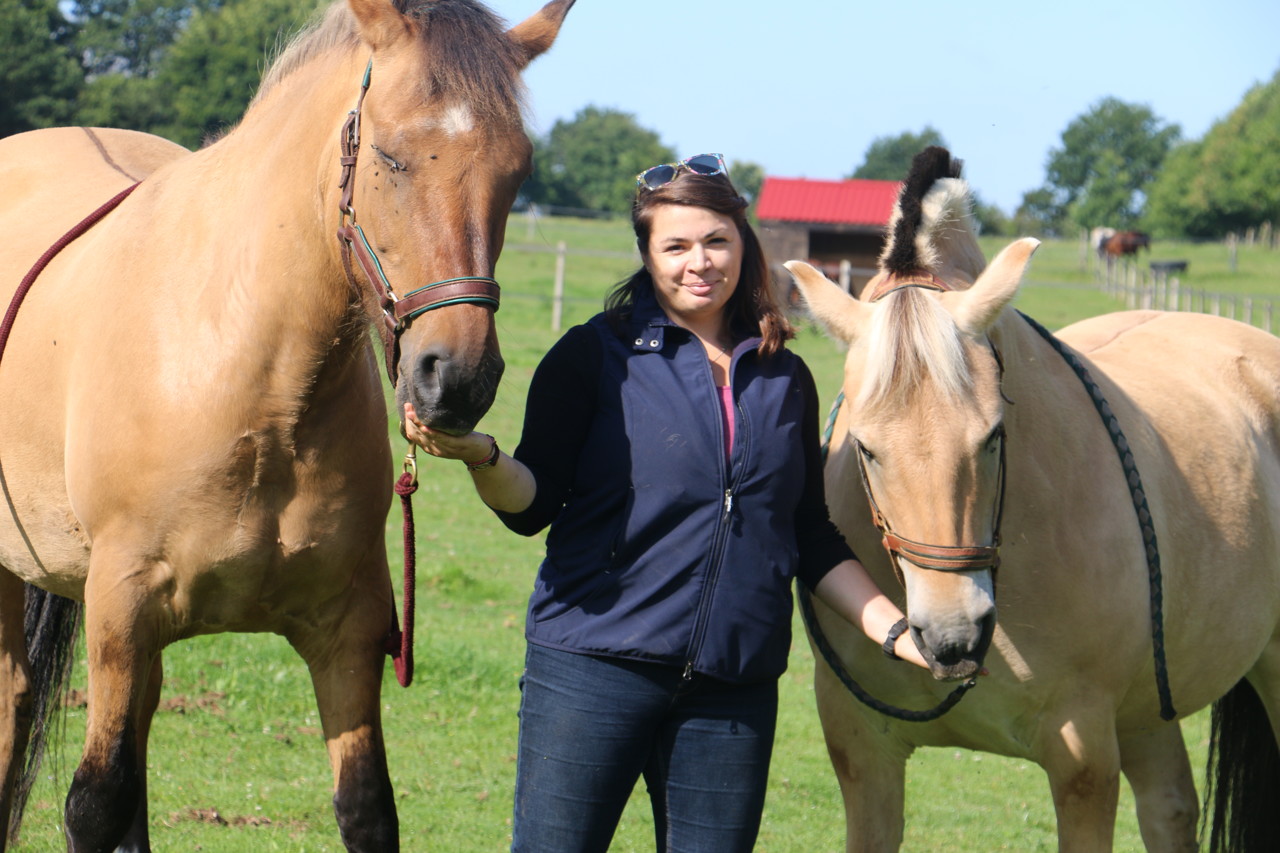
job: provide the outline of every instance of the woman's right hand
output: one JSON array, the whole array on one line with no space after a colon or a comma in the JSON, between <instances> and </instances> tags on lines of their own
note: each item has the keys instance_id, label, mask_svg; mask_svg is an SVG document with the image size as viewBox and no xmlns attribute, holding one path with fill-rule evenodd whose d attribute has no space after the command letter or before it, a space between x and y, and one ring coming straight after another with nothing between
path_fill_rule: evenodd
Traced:
<instances>
[{"instance_id":1,"label":"woman's right hand","mask_svg":"<svg viewBox=\"0 0 1280 853\"><path fill-rule=\"evenodd\" d=\"M407 402L404 407L403 431L406 438L423 449L431 455L442 458L462 461L469 464L484 461L493 451L494 440L492 436L475 431L459 436L432 429L419 419L412 404Z\"/></svg>"}]
</instances>

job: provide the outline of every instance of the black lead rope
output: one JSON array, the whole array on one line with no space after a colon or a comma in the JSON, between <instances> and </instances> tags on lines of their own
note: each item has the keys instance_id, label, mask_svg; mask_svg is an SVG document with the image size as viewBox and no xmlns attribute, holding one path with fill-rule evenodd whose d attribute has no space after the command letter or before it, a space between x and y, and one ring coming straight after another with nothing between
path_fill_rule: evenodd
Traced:
<instances>
[{"instance_id":1,"label":"black lead rope","mask_svg":"<svg viewBox=\"0 0 1280 853\"><path fill-rule=\"evenodd\" d=\"M972 688L977 684L977 677L972 677L959 685L934 708L920 711L899 708L875 698L853 679L821 630L812 606L811 593L801 584L798 597L803 616L816 646L831 669L854 697L877 712L905 722L929 722L946 714Z\"/></svg>"},{"instance_id":2,"label":"black lead rope","mask_svg":"<svg viewBox=\"0 0 1280 853\"><path fill-rule=\"evenodd\" d=\"M1118 421L1096 382L1075 353L1035 320L1019 311L1019 315L1057 351L1072 369L1085 387L1112 440L1124 472L1141 531L1148 568L1151 612L1151 629L1157 690L1160 703L1162 720L1172 720L1176 715L1170 691L1164 645L1162 575L1156 533L1134 456Z\"/></svg>"}]
</instances>

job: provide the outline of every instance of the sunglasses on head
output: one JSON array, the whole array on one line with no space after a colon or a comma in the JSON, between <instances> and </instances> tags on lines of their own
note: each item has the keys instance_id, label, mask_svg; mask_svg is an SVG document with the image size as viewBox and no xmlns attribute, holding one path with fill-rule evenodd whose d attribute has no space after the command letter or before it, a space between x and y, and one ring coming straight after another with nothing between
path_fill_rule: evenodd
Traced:
<instances>
[{"instance_id":1,"label":"sunglasses on head","mask_svg":"<svg viewBox=\"0 0 1280 853\"><path fill-rule=\"evenodd\" d=\"M654 190L674 180L682 168L694 173L705 176L728 175L727 167L721 154L699 154L680 161L676 163L662 164L649 168L637 176L637 186L641 189Z\"/></svg>"}]
</instances>

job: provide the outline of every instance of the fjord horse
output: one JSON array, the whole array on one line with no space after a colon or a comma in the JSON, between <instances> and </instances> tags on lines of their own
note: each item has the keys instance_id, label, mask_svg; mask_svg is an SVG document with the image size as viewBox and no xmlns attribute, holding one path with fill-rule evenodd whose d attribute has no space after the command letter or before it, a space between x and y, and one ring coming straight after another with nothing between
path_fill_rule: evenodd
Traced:
<instances>
[{"instance_id":1,"label":"fjord horse","mask_svg":"<svg viewBox=\"0 0 1280 853\"><path fill-rule=\"evenodd\" d=\"M34 708L55 703L35 695L47 669L28 657L23 631L24 583L82 602L89 691L86 744L66 800L65 833L71 851L149 850L145 771L148 728L161 691L163 647L193 635L227 631L272 632L285 636L309 667L334 777L334 808L343 841L350 850L398 850L397 814L384 751L379 699L386 643L397 627L383 537L393 481L383 388L369 325L386 330L387 362L398 379L395 393L441 430L469 431L492 403L503 365L494 331L497 286L492 277L510 207L532 163L523 121L520 70L551 45L573 0L555 0L512 30L472 0L352 0L335 4L276 60L238 127L195 154L158 138L121 130L67 128L22 134L0 142L1 269L11 294L43 252L104 202L137 183L136 189L39 272L14 320L0 366L0 567L0 819L8 825Z\"/></svg>"},{"instance_id":2,"label":"fjord horse","mask_svg":"<svg viewBox=\"0 0 1280 853\"><path fill-rule=\"evenodd\" d=\"M1039 764L1048 775L1062 851L1110 851L1121 772L1133 788L1143 841L1151 851L1196 851L1197 797L1177 720L1225 696L1245 699L1216 706L1216 747L1234 760L1277 757L1274 725L1280 713L1280 340L1249 326L1217 317L1148 311L1109 314L1072 325L1057 334L1092 377L1092 390L1028 318L1009 308L1038 241L1018 239L986 265L970 215L971 195L948 151L933 147L918 156L900 194L878 273L857 301L805 263L788 263L812 315L848 349L841 404L835 418L826 473L831 513L883 590L898 591L912 634L938 679L966 678L985 663L990 672L946 714L928 722L899 722L856 701L827 662L819 660L815 678L820 717L846 807L848 851L894 851L902 843L905 764L917 746L956 746L1023 758ZM880 648L815 603L817 624L849 676L874 697L900 708L927 709L950 690L925 672L885 659ZM1258 797L1229 804L1234 818L1276 821L1276 792L1245 776L1218 785ZM1234 833L1224 822L1214 849L1275 850L1274 842ZM1255 724L1252 742L1237 750L1229 732L1242 706ZM985 555L986 566L930 567L958 554ZM1151 552L1158 553L1160 596L1154 596ZM874 499L884 532L874 525L868 495Z\"/></svg>"}]
</instances>

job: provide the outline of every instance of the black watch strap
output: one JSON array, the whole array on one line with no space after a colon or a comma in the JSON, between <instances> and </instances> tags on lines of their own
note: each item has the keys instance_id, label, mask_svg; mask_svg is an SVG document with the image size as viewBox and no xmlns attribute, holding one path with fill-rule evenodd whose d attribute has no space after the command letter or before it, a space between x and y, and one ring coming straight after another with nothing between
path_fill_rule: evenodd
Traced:
<instances>
[{"instance_id":1,"label":"black watch strap","mask_svg":"<svg viewBox=\"0 0 1280 853\"><path fill-rule=\"evenodd\" d=\"M899 620L889 629L887 637L882 646L885 656L893 660L902 660L894 651L897 639L908 629L908 620L904 617Z\"/></svg>"}]
</instances>

